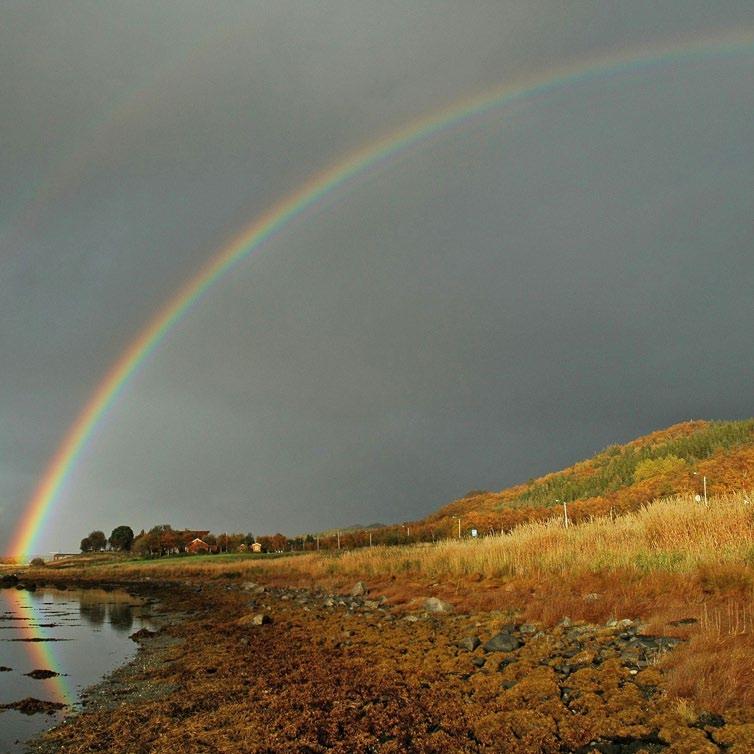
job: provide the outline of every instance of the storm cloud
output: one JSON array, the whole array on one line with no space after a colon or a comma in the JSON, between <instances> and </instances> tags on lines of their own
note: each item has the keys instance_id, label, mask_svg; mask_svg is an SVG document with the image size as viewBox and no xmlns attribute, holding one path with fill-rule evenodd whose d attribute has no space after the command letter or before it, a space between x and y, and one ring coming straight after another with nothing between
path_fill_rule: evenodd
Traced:
<instances>
[{"instance_id":1,"label":"storm cloud","mask_svg":"<svg viewBox=\"0 0 754 754\"><path fill-rule=\"evenodd\" d=\"M754 53L751 47L734 54L677 56L660 65L592 77L492 111L412 149L341 189L318 213L290 225L203 296L130 380L85 447L38 541L38 550L69 549L89 530L127 523L136 529L164 522L195 528L296 533L361 522L410 520L473 488L498 489L571 463L605 446L684 419L751 417L754 172ZM14 529L60 441L120 354L174 292L243 227L330 164L415 119L468 97L587 60L753 31L754 10L749 2L535 2L350 2L6 3L0 13L0 172L0 551L7 549Z\"/></svg>"}]
</instances>

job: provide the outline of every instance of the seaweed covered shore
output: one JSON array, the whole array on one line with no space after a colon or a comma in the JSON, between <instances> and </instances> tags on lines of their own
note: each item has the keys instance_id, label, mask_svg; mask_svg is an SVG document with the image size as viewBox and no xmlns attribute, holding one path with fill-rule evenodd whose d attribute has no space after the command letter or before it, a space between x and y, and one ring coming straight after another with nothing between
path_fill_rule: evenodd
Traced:
<instances>
[{"instance_id":1,"label":"seaweed covered shore","mask_svg":"<svg viewBox=\"0 0 754 754\"><path fill-rule=\"evenodd\" d=\"M553 625L524 622L512 611L460 612L439 597L423 596L397 607L367 583L357 583L342 593L250 582L232 574L225 578L131 585L159 596L164 612L172 616L155 635L142 634L137 658L86 694L83 710L30 746L33 752L191 753L332 752L601 752L605 754L754 752L754 711L744 707L721 714L692 708L667 692L666 662L694 629L696 618L674 621L665 632L648 632L640 622L625 619L596 623L562 620Z\"/></svg>"}]
</instances>

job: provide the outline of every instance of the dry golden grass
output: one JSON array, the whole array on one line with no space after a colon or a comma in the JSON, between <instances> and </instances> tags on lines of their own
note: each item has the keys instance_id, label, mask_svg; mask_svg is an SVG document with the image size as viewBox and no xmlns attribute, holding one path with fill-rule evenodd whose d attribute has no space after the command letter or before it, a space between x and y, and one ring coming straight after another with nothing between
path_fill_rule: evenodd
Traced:
<instances>
[{"instance_id":1,"label":"dry golden grass","mask_svg":"<svg viewBox=\"0 0 754 754\"><path fill-rule=\"evenodd\" d=\"M614 518L603 517L566 528L559 516L544 522L523 524L510 533L477 539L445 540L434 544L365 548L346 551L301 554L294 558L247 558L206 560L202 557L99 564L90 568L98 577L143 576L178 578L185 576L213 577L258 575L283 576L290 582L325 582L337 578L378 578L406 576L437 580L460 579L475 576L502 580L533 579L537 581L617 572L645 576L652 574L697 574L714 588L740 585L742 579L748 584L748 566L754 563L754 507L749 502L752 494L742 493L711 498L707 507L688 496L657 500L635 512Z\"/></svg>"},{"instance_id":2,"label":"dry golden grass","mask_svg":"<svg viewBox=\"0 0 754 754\"><path fill-rule=\"evenodd\" d=\"M656 571L687 573L706 565L749 562L754 546L754 511L743 494L716 498L706 507L687 497L660 500L636 512L612 520L608 517L565 528L562 519L554 518L547 522L522 525L509 534L476 540L444 541L432 546L405 547L400 549L377 548L351 551L337 558L301 559L293 564L281 562L269 564L269 568L306 568L311 576L336 572L351 575L378 575L417 572L435 578L460 577L478 573L491 577L548 577L590 572L603 573L618 570L634 570L643 574Z\"/></svg>"}]
</instances>

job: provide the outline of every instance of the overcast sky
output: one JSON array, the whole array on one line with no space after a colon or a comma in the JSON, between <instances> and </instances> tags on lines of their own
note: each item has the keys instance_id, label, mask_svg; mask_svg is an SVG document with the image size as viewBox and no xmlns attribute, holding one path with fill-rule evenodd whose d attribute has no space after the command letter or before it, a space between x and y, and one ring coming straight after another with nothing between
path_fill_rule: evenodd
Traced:
<instances>
[{"instance_id":1,"label":"overcast sky","mask_svg":"<svg viewBox=\"0 0 754 754\"><path fill-rule=\"evenodd\" d=\"M90 440L38 541L39 552L72 548L89 530L170 522L179 527L296 533L356 523L397 522L419 517L473 488L499 489L573 462L609 445L688 418L740 418L753 416L754 230L754 50L733 56L690 56L651 68L583 81L487 114L421 146L343 190L324 211L287 229L208 292L135 375ZM229 2L65 2L6 2L0 11L0 550L8 549L12 531L60 442L115 360L166 300L241 228L319 171L413 119L477 94L576 62L734 32L754 32L752 0L582 0Z\"/></svg>"}]
</instances>

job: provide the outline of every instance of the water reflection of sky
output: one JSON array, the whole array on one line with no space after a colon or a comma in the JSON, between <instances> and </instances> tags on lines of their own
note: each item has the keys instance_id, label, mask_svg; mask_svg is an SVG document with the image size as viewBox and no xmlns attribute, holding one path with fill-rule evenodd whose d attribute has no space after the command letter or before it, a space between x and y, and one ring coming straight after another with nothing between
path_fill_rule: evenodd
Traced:
<instances>
[{"instance_id":1,"label":"water reflection of sky","mask_svg":"<svg viewBox=\"0 0 754 754\"><path fill-rule=\"evenodd\" d=\"M28 697L64 703L73 707L79 703L81 691L133 656L137 647L129 638L130 633L144 626L149 627L148 609L135 598L124 592L108 592L96 589L59 591L42 589L35 592L8 589L0 591L0 666L11 667L11 672L0 672L0 704L10 703ZM14 710L0 711L0 752L19 752L23 750L22 742L60 721L67 710L51 716L43 715L26 716ZM50 679L36 680L24 675L36 669L53 670L62 675ZM57 641L28 641L28 639L57 639Z\"/></svg>"}]
</instances>

